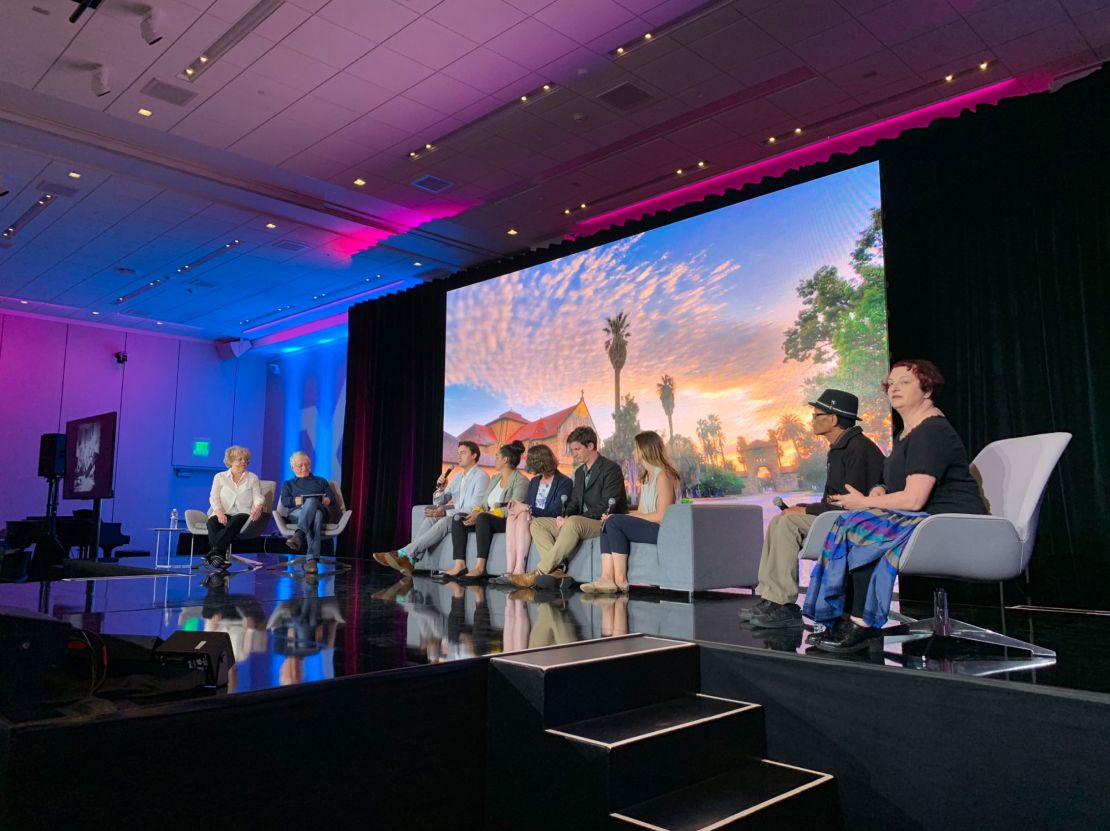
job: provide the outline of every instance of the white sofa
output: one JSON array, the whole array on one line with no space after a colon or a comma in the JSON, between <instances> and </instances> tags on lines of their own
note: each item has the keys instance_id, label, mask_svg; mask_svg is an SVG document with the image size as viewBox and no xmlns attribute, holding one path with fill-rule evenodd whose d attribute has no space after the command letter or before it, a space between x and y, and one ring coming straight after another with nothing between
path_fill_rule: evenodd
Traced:
<instances>
[{"instance_id":1,"label":"white sofa","mask_svg":"<svg viewBox=\"0 0 1110 831\"><path fill-rule=\"evenodd\" d=\"M631 584L657 586L663 589L690 592L734 586L754 586L758 581L758 567L763 541L763 515L760 506L706 500L689 504L671 505L664 515L657 544L633 543L629 563L629 580ZM595 538L582 542L569 564L568 572L577 582L589 582L600 575L600 540ZM432 570L446 568L453 562L451 539L449 535L418 562L417 569ZM490 574L500 574L505 568L504 534L496 534L494 538L487 567ZM472 566L476 559L476 539L471 532L468 536L467 561ZM413 528L417 528L424 518L424 504L413 507ZM540 555L533 542L527 567L535 567Z\"/></svg>"}]
</instances>

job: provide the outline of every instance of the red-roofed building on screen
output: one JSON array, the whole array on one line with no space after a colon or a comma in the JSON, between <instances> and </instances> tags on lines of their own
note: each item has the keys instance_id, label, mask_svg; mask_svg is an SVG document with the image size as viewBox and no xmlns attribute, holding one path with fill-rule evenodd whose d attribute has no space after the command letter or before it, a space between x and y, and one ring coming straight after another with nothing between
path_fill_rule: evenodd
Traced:
<instances>
[{"instance_id":1,"label":"red-roofed building on screen","mask_svg":"<svg viewBox=\"0 0 1110 831\"><path fill-rule=\"evenodd\" d=\"M478 444L482 453L480 465L486 468L492 468L496 454L501 446L518 439L528 448L537 444L545 444L549 446L558 460L561 469L568 473L573 470L573 461L567 449L567 438L572 431L581 425L596 429L583 397L576 404L531 422L517 412L510 409L486 424L473 424L456 438L444 433L444 466L456 464L456 448L459 441L468 440Z\"/></svg>"}]
</instances>

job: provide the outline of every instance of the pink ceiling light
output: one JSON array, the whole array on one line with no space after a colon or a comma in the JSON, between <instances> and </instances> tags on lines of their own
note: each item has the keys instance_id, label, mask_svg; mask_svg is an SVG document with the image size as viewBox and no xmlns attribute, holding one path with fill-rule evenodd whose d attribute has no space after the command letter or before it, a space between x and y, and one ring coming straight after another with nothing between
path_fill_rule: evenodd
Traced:
<instances>
[{"instance_id":1,"label":"pink ceiling light","mask_svg":"<svg viewBox=\"0 0 1110 831\"><path fill-rule=\"evenodd\" d=\"M1003 81L860 128L703 180L670 191L578 222L570 239L591 234L660 211L671 209L756 182L766 177L776 178L791 170L826 161L836 153L849 154L884 139L895 138L906 130L926 126L937 118L956 117L965 109L972 109L983 104L994 104L1005 98L1048 89L1050 78L1035 77Z\"/></svg>"}]
</instances>

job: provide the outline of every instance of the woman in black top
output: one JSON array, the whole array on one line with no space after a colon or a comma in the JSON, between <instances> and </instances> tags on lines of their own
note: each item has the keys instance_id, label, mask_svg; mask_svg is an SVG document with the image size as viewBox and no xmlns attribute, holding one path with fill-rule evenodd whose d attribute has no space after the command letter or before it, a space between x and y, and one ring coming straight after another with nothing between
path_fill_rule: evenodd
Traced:
<instances>
[{"instance_id":1,"label":"woman in black top","mask_svg":"<svg viewBox=\"0 0 1110 831\"><path fill-rule=\"evenodd\" d=\"M928 515L938 513L987 514L978 486L970 474L967 453L957 433L934 403L934 397L945 381L935 365L926 360L908 360L895 363L884 385L892 408L900 414L904 425L884 466L883 480L866 495L849 485L846 494L830 496L829 502L848 512L840 516L826 539L819 564L812 574L804 614L830 627L830 634L817 643L821 649L832 652L851 652L865 647L871 638L878 637L887 617L899 559L916 525ZM851 617L845 620L844 600L849 579L853 590Z\"/></svg>"}]
</instances>

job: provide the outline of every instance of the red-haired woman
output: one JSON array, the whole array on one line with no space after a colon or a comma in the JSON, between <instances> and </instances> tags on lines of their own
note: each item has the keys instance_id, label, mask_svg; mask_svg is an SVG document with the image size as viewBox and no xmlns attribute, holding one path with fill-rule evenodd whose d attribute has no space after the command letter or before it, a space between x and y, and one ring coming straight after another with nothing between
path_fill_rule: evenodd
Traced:
<instances>
[{"instance_id":1,"label":"red-haired woman","mask_svg":"<svg viewBox=\"0 0 1110 831\"><path fill-rule=\"evenodd\" d=\"M903 360L894 364L884 385L891 407L898 412L904 424L885 463L882 482L865 495L848 484L846 494L830 497L829 501L847 512L839 516L826 538L818 566L812 572L803 614L828 627L828 634L816 644L828 652L854 652L867 647L872 639L881 637L881 628L886 622L901 555L915 527L929 514L946 513L987 514L978 485L970 474L967 452L958 434L935 404L935 397L945 381L937 367L928 360ZM850 585L850 616L844 608Z\"/></svg>"}]
</instances>

